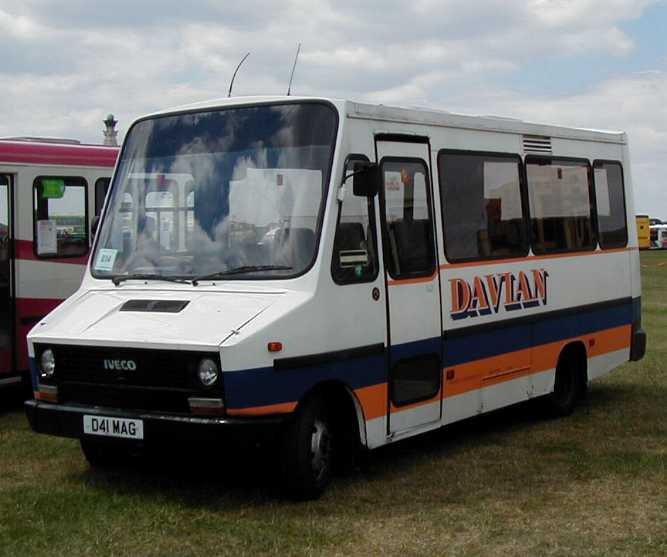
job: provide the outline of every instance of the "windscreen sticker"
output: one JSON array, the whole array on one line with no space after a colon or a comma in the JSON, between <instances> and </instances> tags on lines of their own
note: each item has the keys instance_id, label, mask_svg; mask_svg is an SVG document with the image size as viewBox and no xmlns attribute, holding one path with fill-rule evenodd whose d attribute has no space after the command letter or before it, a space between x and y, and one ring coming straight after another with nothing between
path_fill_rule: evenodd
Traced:
<instances>
[{"instance_id":1,"label":"windscreen sticker","mask_svg":"<svg viewBox=\"0 0 667 557\"><path fill-rule=\"evenodd\" d=\"M111 272L113 268L117 254L117 250L115 249L104 248L99 250L95 265L95 270L100 271L104 271Z\"/></svg>"}]
</instances>

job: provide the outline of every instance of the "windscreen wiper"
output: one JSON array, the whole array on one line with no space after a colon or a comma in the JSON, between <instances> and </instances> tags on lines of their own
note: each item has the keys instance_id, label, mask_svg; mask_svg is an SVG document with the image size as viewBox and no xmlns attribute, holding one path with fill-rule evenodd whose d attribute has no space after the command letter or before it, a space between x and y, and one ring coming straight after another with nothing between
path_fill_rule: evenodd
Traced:
<instances>
[{"instance_id":1,"label":"windscreen wiper","mask_svg":"<svg viewBox=\"0 0 667 557\"><path fill-rule=\"evenodd\" d=\"M196 277L192 279L193 286L198 286L199 281L219 279L239 274L257 272L280 270L292 270L294 267L282 265L259 265L255 266L249 265L248 265L230 269Z\"/></svg>"},{"instance_id":2,"label":"windscreen wiper","mask_svg":"<svg viewBox=\"0 0 667 557\"><path fill-rule=\"evenodd\" d=\"M155 280L171 282L184 284L188 284L191 282L185 279L165 276L157 274L129 274L127 275L116 275L111 278L112 282L117 286L123 282L129 280Z\"/></svg>"}]
</instances>

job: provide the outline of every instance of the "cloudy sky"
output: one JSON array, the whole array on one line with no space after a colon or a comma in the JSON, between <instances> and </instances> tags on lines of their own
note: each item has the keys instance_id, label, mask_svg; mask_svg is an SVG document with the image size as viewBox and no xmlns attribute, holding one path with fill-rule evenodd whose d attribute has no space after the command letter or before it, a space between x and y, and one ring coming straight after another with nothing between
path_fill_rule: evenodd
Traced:
<instances>
[{"instance_id":1,"label":"cloudy sky","mask_svg":"<svg viewBox=\"0 0 667 557\"><path fill-rule=\"evenodd\" d=\"M233 69L246 51L252 52L235 82L236 95L285 93L297 41L304 44L293 87L293 94L324 95L413 106L428 106L469 113L494 114L569 125L626 130L630 135L637 211L667 217L667 0L281 0L193 0L175 2L170 0L0 0L0 135L60 135L96 142L101 139L102 120L109 111L117 115L121 135L133 118L147 111L225 95Z\"/></svg>"}]
</instances>

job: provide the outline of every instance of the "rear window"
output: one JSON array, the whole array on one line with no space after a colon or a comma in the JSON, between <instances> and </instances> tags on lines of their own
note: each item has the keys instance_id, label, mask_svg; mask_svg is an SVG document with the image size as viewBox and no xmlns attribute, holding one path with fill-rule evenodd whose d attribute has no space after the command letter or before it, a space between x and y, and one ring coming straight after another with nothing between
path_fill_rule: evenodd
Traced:
<instances>
[{"instance_id":1,"label":"rear window","mask_svg":"<svg viewBox=\"0 0 667 557\"><path fill-rule=\"evenodd\" d=\"M626 247L628 239L623 176L623 170L620 162L602 161L595 161L594 166L594 174L599 240L600 245L602 249Z\"/></svg>"}]
</instances>

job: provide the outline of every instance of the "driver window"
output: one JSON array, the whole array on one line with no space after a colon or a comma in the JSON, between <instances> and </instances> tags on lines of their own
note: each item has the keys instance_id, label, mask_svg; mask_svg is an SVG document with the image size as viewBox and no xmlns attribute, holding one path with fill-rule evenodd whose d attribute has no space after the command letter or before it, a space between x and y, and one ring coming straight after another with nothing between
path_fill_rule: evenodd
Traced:
<instances>
[{"instance_id":1,"label":"driver window","mask_svg":"<svg viewBox=\"0 0 667 557\"><path fill-rule=\"evenodd\" d=\"M348 284L370 282L376 278L378 267L377 260L376 237L373 198L358 197L353 195L352 178L345 182L345 192L343 201L339 203L338 219L334 241L334 247L332 265L332 275L335 282L339 284ZM365 156L349 157L345 169L345 176L352 174L355 170L357 163L368 160Z\"/></svg>"}]
</instances>

